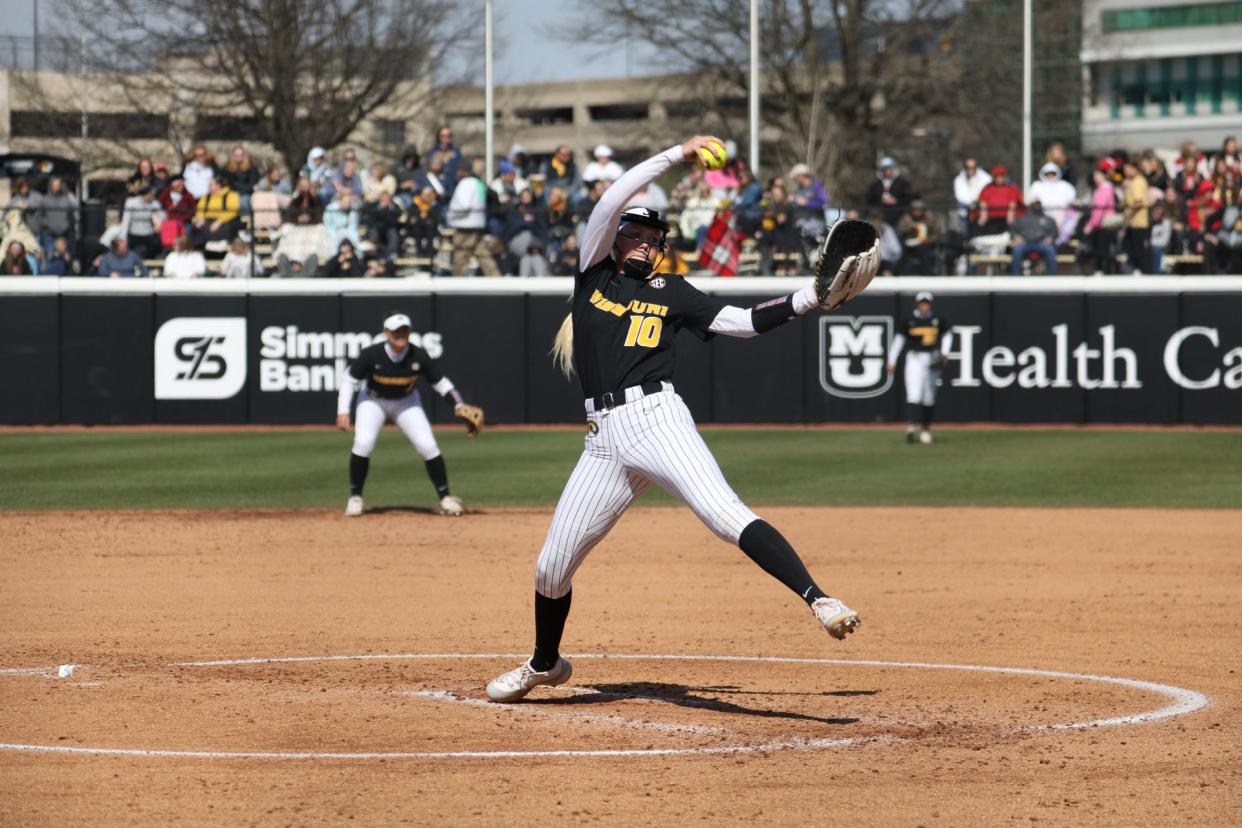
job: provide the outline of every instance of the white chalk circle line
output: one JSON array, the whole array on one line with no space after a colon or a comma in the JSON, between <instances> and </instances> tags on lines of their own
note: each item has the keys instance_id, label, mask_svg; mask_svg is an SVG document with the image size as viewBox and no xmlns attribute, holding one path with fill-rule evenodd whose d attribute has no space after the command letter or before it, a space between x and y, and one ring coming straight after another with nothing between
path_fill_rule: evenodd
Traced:
<instances>
[{"instance_id":1,"label":"white chalk circle line","mask_svg":"<svg viewBox=\"0 0 1242 828\"><path fill-rule=\"evenodd\" d=\"M583 757L644 757L767 753L786 750L821 750L857 745L906 741L902 737L884 736L808 739L795 736L761 743L710 747L576 750L549 750L342 752L279 751L220 751L93 747L0 743L0 750L23 752L112 756L212 759L325 760L481 759ZM1210 699L1197 691L1161 683L1104 675L1010 667L912 662L763 656L569 653L568 659L631 661L688 661L843 666L963 671L1094 682L1124 687L1165 697L1170 703L1162 707L1141 713L1076 722L1018 726L1012 733L1033 733L1141 724L1186 715L1208 707ZM344 661L435 660L491 660L527 658L523 653L399 653L227 659L170 663L167 667L216 667ZM36 668L0 668L0 677L19 675L56 675L57 667ZM508 709L506 705L494 705L496 712Z\"/></svg>"}]
</instances>

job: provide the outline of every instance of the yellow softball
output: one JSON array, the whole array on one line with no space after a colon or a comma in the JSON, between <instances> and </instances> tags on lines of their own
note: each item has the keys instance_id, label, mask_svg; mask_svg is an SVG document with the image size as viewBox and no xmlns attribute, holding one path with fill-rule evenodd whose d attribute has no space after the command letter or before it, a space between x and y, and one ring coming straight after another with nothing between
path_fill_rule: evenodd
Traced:
<instances>
[{"instance_id":1,"label":"yellow softball","mask_svg":"<svg viewBox=\"0 0 1242 828\"><path fill-rule=\"evenodd\" d=\"M728 155L724 146L718 142L713 141L698 150L699 162L700 166L707 170L718 170L724 167L728 160Z\"/></svg>"}]
</instances>

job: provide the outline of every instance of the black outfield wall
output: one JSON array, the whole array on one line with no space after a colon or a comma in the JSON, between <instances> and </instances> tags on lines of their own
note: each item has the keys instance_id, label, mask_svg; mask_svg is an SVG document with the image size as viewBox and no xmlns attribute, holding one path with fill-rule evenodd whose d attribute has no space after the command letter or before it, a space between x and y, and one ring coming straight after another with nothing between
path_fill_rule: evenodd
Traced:
<instances>
[{"instance_id":1,"label":"black outfield wall","mask_svg":"<svg viewBox=\"0 0 1242 828\"><path fill-rule=\"evenodd\" d=\"M8 390L0 414L4 424L331 423L339 374L352 355L379 336L380 318L398 308L412 316L418 340L470 400L484 406L492 423L565 423L582 419L580 392L552 366L547 352L568 306L563 296L538 293L232 294L205 295L51 293L0 295L0 383ZM1070 423L1242 423L1242 293L965 292L941 294L935 310L953 326L952 361L943 378L937 417L943 421ZM913 292L866 294L837 314L814 313L755 340L718 338L706 344L681 333L675 383L699 422L894 422L904 418L903 372L884 370L892 336L913 306ZM419 388L434 421L450 419L450 408L426 388ZM728 296L729 303L744 306L769 294Z\"/></svg>"}]
</instances>

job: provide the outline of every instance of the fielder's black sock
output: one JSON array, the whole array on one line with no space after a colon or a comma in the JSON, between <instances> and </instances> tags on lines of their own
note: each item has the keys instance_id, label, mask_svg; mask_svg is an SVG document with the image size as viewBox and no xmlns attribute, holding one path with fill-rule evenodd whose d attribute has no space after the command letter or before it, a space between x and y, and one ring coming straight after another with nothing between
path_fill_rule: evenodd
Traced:
<instances>
[{"instance_id":1,"label":"fielder's black sock","mask_svg":"<svg viewBox=\"0 0 1242 828\"><path fill-rule=\"evenodd\" d=\"M764 570L800 596L809 605L825 594L812 579L796 552L781 534L767 522L761 519L749 524L740 535L738 544L745 554Z\"/></svg>"},{"instance_id":2,"label":"fielder's black sock","mask_svg":"<svg viewBox=\"0 0 1242 828\"><path fill-rule=\"evenodd\" d=\"M351 453L349 470L350 480L350 489L351 495L356 495L361 496L369 468L369 457L364 457Z\"/></svg>"},{"instance_id":3,"label":"fielder's black sock","mask_svg":"<svg viewBox=\"0 0 1242 828\"><path fill-rule=\"evenodd\" d=\"M917 403L907 403L907 413L908 428L913 429L918 422L925 416L921 410L925 407Z\"/></svg>"},{"instance_id":4,"label":"fielder's black sock","mask_svg":"<svg viewBox=\"0 0 1242 828\"><path fill-rule=\"evenodd\" d=\"M933 421L934 405L924 405L923 408L922 425L924 430L929 429Z\"/></svg>"},{"instance_id":5,"label":"fielder's black sock","mask_svg":"<svg viewBox=\"0 0 1242 828\"><path fill-rule=\"evenodd\" d=\"M426 470L429 477L436 489L438 496L442 498L449 495L449 487L446 467L442 454L430 460L425 461Z\"/></svg>"},{"instance_id":6,"label":"fielder's black sock","mask_svg":"<svg viewBox=\"0 0 1242 828\"><path fill-rule=\"evenodd\" d=\"M534 653L530 661L532 669L538 672L546 672L555 665L559 657L559 646L563 633L565 622L569 613L572 595L572 590L562 597L554 599L546 597L536 591L535 596L535 616L536 638Z\"/></svg>"}]
</instances>

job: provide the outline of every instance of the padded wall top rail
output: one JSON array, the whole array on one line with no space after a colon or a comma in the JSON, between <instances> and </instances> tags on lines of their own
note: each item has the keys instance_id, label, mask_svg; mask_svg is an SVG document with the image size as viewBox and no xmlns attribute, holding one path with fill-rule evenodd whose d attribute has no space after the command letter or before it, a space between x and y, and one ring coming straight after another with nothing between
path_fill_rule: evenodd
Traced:
<instances>
[{"instance_id":1,"label":"padded wall top rail","mask_svg":"<svg viewBox=\"0 0 1242 828\"><path fill-rule=\"evenodd\" d=\"M355 294L379 295L444 294L512 295L568 295L572 286L569 277L526 278L482 278L308 279L200 280L104 279L97 277L0 277L0 295L115 294L207 295L282 294L310 295ZM878 277L868 288L868 294L912 294L923 289L945 294L1013 293L1166 294L1195 293L1242 293L1242 276L1111 276L1017 277L996 276L990 277ZM809 277L785 277L691 278L692 283L704 291L721 295L742 294L781 294L796 291L806 283Z\"/></svg>"}]
</instances>

